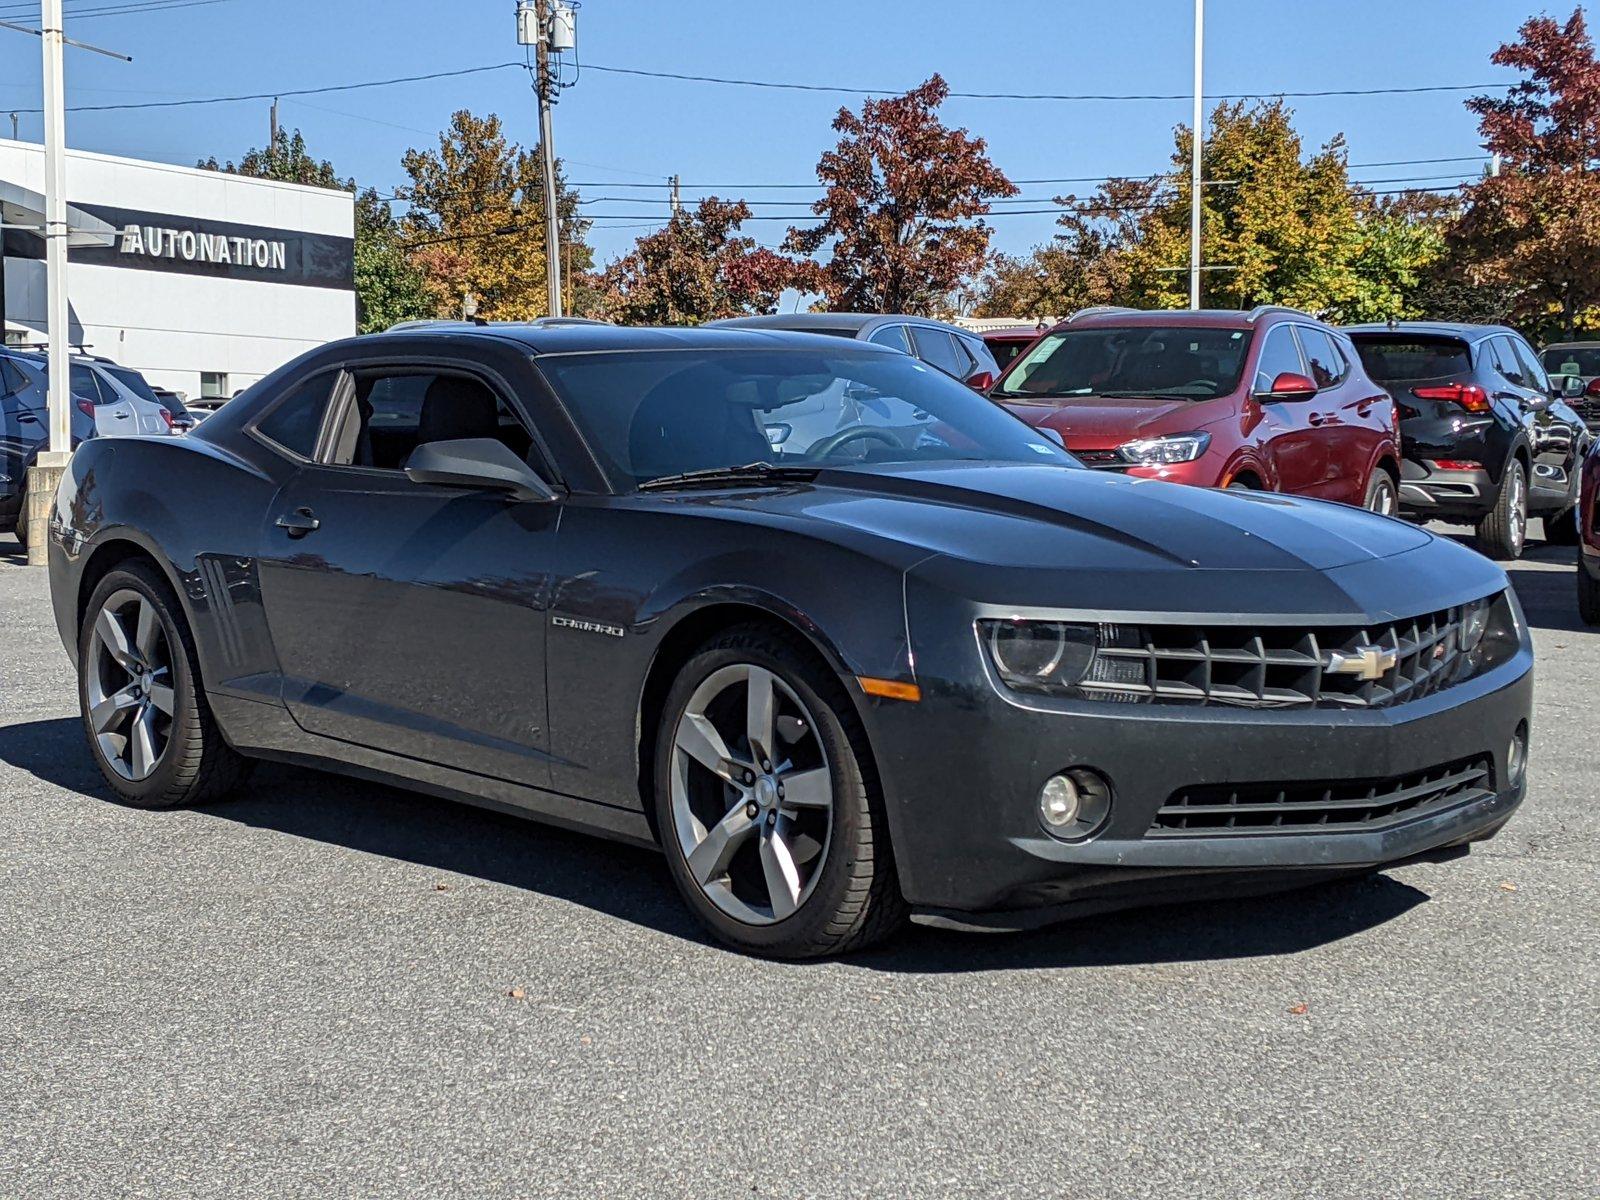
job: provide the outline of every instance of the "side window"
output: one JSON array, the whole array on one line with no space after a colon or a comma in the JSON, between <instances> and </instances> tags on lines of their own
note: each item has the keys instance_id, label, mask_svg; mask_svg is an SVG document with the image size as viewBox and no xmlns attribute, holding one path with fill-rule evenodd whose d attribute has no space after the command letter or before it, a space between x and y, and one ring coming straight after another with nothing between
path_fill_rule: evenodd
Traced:
<instances>
[{"instance_id":1,"label":"side window","mask_svg":"<svg viewBox=\"0 0 1600 1200\"><path fill-rule=\"evenodd\" d=\"M0 359L0 396L8 396L22 392L29 386L27 377L9 360Z\"/></svg>"},{"instance_id":2,"label":"side window","mask_svg":"<svg viewBox=\"0 0 1600 1200\"><path fill-rule=\"evenodd\" d=\"M255 426L258 433L280 446L304 458L312 458L327 405L339 372L327 371L303 382L272 408Z\"/></svg>"},{"instance_id":3,"label":"side window","mask_svg":"<svg viewBox=\"0 0 1600 1200\"><path fill-rule=\"evenodd\" d=\"M912 353L904 325L892 324L883 327L874 332L867 340L872 343L891 347L907 354Z\"/></svg>"},{"instance_id":4,"label":"side window","mask_svg":"<svg viewBox=\"0 0 1600 1200\"><path fill-rule=\"evenodd\" d=\"M1496 336L1490 340L1492 361L1496 369L1504 379L1516 386L1529 388L1532 384L1525 378L1522 367L1518 362L1510 340L1502 336Z\"/></svg>"},{"instance_id":5,"label":"side window","mask_svg":"<svg viewBox=\"0 0 1600 1200\"><path fill-rule=\"evenodd\" d=\"M987 345L981 338L971 337L961 337L960 343L973 363L973 370L984 370L997 375L999 371L999 364Z\"/></svg>"},{"instance_id":6,"label":"side window","mask_svg":"<svg viewBox=\"0 0 1600 1200\"><path fill-rule=\"evenodd\" d=\"M920 326L912 329L916 357L956 378L965 378L970 372L970 360L946 331Z\"/></svg>"},{"instance_id":7,"label":"side window","mask_svg":"<svg viewBox=\"0 0 1600 1200\"><path fill-rule=\"evenodd\" d=\"M94 373L89 367L79 364L73 364L69 370L69 383L70 391L74 399L86 400L93 404L100 404L104 401Z\"/></svg>"},{"instance_id":8,"label":"side window","mask_svg":"<svg viewBox=\"0 0 1600 1200\"><path fill-rule=\"evenodd\" d=\"M1273 381L1283 373L1305 374L1305 368L1301 360L1300 352L1289 325L1278 325L1269 330L1263 342L1257 361L1254 391L1261 393L1270 391Z\"/></svg>"},{"instance_id":9,"label":"side window","mask_svg":"<svg viewBox=\"0 0 1600 1200\"><path fill-rule=\"evenodd\" d=\"M485 382L469 373L445 370L396 368L357 372L354 401L344 417L327 460L333 464L399 471L416 446L431 442L491 437L500 441L527 462L533 440L510 408Z\"/></svg>"},{"instance_id":10,"label":"side window","mask_svg":"<svg viewBox=\"0 0 1600 1200\"><path fill-rule=\"evenodd\" d=\"M1510 345L1517 359L1523 376L1527 381L1526 386L1547 393L1551 390L1549 378L1537 357L1521 339L1510 339Z\"/></svg>"},{"instance_id":11,"label":"side window","mask_svg":"<svg viewBox=\"0 0 1600 1200\"><path fill-rule=\"evenodd\" d=\"M1320 389L1333 386L1342 381L1348 372L1348 366L1334 341L1324 331L1307 326L1299 326L1296 330L1307 366L1309 375Z\"/></svg>"}]
</instances>

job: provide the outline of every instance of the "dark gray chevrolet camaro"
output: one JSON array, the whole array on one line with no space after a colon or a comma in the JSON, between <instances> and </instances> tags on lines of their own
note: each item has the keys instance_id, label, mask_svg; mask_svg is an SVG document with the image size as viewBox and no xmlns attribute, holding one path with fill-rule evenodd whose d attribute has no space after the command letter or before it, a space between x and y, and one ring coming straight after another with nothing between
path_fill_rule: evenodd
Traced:
<instances>
[{"instance_id":1,"label":"dark gray chevrolet camaro","mask_svg":"<svg viewBox=\"0 0 1600 1200\"><path fill-rule=\"evenodd\" d=\"M688 905L721 939L755 952L797 957L858 947L893 930L907 913L956 926L1014 927L1134 903L1280 889L1420 858L1450 857L1499 829L1523 798L1532 679L1530 638L1503 571L1476 554L1405 523L1318 501L1193 489L1081 470L1063 450L957 382L903 354L819 336L750 331L443 325L336 342L299 358L230 403L186 438L91 440L77 452L55 502L49 566L57 621L78 671L88 746L118 797L149 808L210 800L229 789L254 757L317 764L662 848Z\"/></svg>"}]
</instances>

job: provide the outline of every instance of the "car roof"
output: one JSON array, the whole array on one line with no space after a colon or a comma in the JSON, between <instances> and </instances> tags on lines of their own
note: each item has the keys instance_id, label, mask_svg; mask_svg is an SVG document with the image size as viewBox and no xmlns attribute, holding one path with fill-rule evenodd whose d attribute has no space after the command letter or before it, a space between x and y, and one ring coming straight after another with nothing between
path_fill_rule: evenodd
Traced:
<instances>
[{"instance_id":1,"label":"car roof","mask_svg":"<svg viewBox=\"0 0 1600 1200\"><path fill-rule=\"evenodd\" d=\"M1252 321L1248 311L1205 309L1170 309L1152 310L1108 308L1102 310L1081 312L1053 326L1050 332L1084 328L1142 326L1248 329L1262 326L1274 320L1286 319L1319 322L1308 314L1275 309Z\"/></svg>"},{"instance_id":2,"label":"car roof","mask_svg":"<svg viewBox=\"0 0 1600 1200\"><path fill-rule=\"evenodd\" d=\"M1543 345L1542 350L1557 350L1591 348L1600 348L1600 339L1592 339L1590 340L1581 340L1550 342Z\"/></svg>"},{"instance_id":3,"label":"car roof","mask_svg":"<svg viewBox=\"0 0 1600 1200\"><path fill-rule=\"evenodd\" d=\"M1472 342L1493 335L1516 335L1516 331L1506 325L1434 321L1399 321L1343 326L1342 331L1349 335L1366 334L1391 334L1395 333L1453 337Z\"/></svg>"},{"instance_id":4,"label":"car roof","mask_svg":"<svg viewBox=\"0 0 1600 1200\"><path fill-rule=\"evenodd\" d=\"M716 323L692 327L589 325L535 325L515 323L479 325L438 325L371 334L346 342L355 346L390 337L461 339L484 338L521 343L537 354L547 354L674 349L753 349L792 346L823 348L836 353L846 348L838 337L779 328L743 327ZM862 352L900 353L896 350L857 343Z\"/></svg>"},{"instance_id":5,"label":"car roof","mask_svg":"<svg viewBox=\"0 0 1600 1200\"><path fill-rule=\"evenodd\" d=\"M841 313L833 312L798 312L792 313L730 318L708 323L711 327L779 329L804 332L827 331L836 336L844 333L857 334L871 327L894 323L908 323L941 327L971 338L981 335L935 318L908 314Z\"/></svg>"}]
</instances>

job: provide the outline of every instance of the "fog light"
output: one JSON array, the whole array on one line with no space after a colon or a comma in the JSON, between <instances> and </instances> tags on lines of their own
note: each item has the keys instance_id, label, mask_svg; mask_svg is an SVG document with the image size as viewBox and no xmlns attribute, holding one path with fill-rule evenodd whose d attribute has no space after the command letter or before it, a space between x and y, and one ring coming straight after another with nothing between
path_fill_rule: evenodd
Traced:
<instances>
[{"instance_id":1,"label":"fog light","mask_svg":"<svg viewBox=\"0 0 1600 1200\"><path fill-rule=\"evenodd\" d=\"M1510 786L1514 788L1521 785L1525 775L1527 763L1527 739L1528 735L1527 724L1524 722L1519 724L1509 746L1507 756L1507 770Z\"/></svg>"},{"instance_id":2,"label":"fog light","mask_svg":"<svg viewBox=\"0 0 1600 1200\"><path fill-rule=\"evenodd\" d=\"M1045 824L1053 828L1060 828L1074 823L1078 818L1081 802L1080 792L1073 780L1064 775L1055 775L1046 781L1040 793L1040 813Z\"/></svg>"}]
</instances>

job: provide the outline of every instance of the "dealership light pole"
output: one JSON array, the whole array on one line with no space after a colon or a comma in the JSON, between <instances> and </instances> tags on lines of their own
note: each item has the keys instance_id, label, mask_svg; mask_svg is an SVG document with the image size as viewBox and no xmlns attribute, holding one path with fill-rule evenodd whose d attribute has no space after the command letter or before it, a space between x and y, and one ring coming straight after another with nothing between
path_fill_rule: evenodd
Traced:
<instances>
[{"instance_id":1,"label":"dealership light pole","mask_svg":"<svg viewBox=\"0 0 1600 1200\"><path fill-rule=\"evenodd\" d=\"M1193 118L1191 145L1191 237L1189 270L1190 284L1190 309L1200 309L1201 279L1202 193L1203 104L1202 88L1203 56L1204 0L1194 0L1194 63Z\"/></svg>"},{"instance_id":2,"label":"dealership light pole","mask_svg":"<svg viewBox=\"0 0 1600 1200\"><path fill-rule=\"evenodd\" d=\"M129 62L128 56L65 37L62 0L41 0L41 27L37 31L11 22L0 22L4 27L40 36L42 47L45 185L43 236L46 244L46 314L48 349L48 448L39 453L26 485L27 509L20 516L25 528L29 563L40 566L45 562L46 520L57 483L71 454L68 325L66 277L69 232L65 188L64 46L70 45Z\"/></svg>"}]
</instances>

